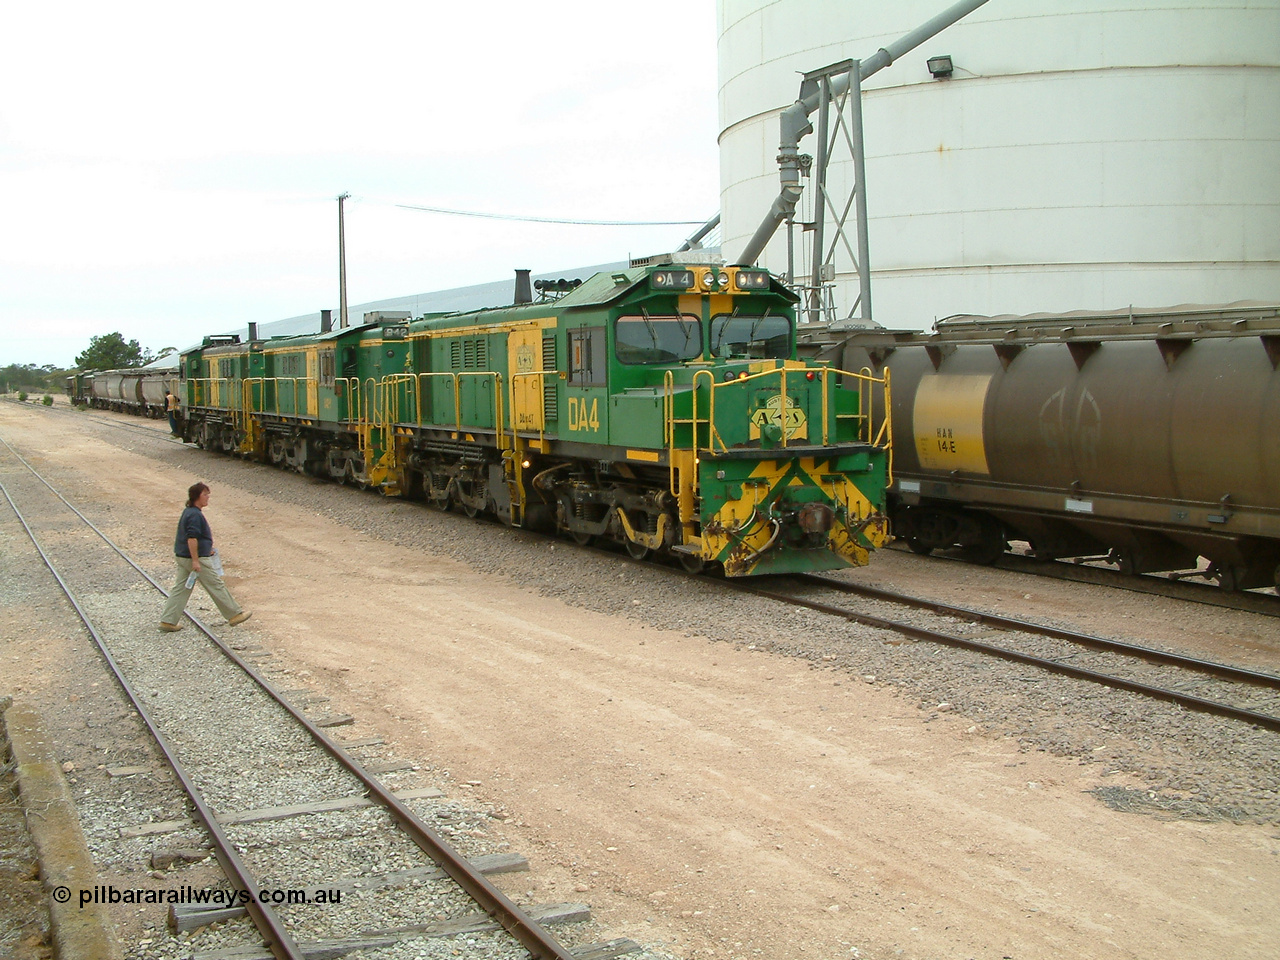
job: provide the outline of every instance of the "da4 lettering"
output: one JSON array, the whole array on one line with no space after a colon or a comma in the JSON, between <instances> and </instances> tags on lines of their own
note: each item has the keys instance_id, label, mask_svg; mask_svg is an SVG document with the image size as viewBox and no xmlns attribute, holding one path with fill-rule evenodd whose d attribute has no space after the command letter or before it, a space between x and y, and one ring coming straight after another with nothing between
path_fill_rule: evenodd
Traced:
<instances>
[{"instance_id":1,"label":"da4 lettering","mask_svg":"<svg viewBox=\"0 0 1280 960\"><path fill-rule=\"evenodd\" d=\"M580 431L597 432L600 427L598 408L599 404L599 398L573 397L568 397L568 412L569 430L575 432Z\"/></svg>"}]
</instances>

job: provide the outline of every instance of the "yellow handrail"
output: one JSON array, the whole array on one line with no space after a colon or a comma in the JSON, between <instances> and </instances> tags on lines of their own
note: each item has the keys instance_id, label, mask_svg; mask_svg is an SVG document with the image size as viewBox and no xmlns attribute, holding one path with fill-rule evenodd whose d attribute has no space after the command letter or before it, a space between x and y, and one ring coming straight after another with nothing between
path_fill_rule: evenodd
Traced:
<instances>
[{"instance_id":1,"label":"yellow handrail","mask_svg":"<svg viewBox=\"0 0 1280 960\"><path fill-rule=\"evenodd\" d=\"M231 411L247 411L251 409L243 385L257 383L263 386L260 406L251 412L264 412L270 405L267 401L270 389L274 389L276 414L287 415L278 409L280 397L279 383L287 383L292 387L294 406L293 414L300 416L315 416L309 411L299 409L299 388L307 385L313 378L262 377L242 378L188 378L188 404L192 406L206 406L217 407ZM235 388L237 383L242 385L238 394Z\"/></svg>"},{"instance_id":2,"label":"yellow handrail","mask_svg":"<svg viewBox=\"0 0 1280 960\"><path fill-rule=\"evenodd\" d=\"M664 373L663 393L664 443L668 450L669 463L674 458L676 426L687 422L692 427L691 450L695 457L704 450L728 449L719 432L716 420L716 394L718 390L741 385L754 380L778 376L780 395L787 397L787 373L812 373L814 369L800 370L781 367L737 377L719 383L711 370L701 369L694 372L691 382L691 414L689 418L676 418L675 413L675 387L673 371ZM883 377L875 377L868 368L856 373L825 366L820 368L822 380L822 423L821 442L825 446L830 444L830 406L833 375L848 377L857 381L859 401L859 439L871 445L892 449L892 427L890 417L890 378L887 368ZM883 388L885 416L878 431L873 432L876 384ZM710 388L706 418L699 416L698 385L700 377L706 377ZM780 416L782 433L779 446L786 448L790 440L784 403ZM700 441L698 428L704 421L709 426L706 447ZM674 466L671 466L671 479L674 493Z\"/></svg>"},{"instance_id":3,"label":"yellow handrail","mask_svg":"<svg viewBox=\"0 0 1280 960\"><path fill-rule=\"evenodd\" d=\"M381 405L383 414L382 419L384 426L389 426L401 422L400 409L400 400L401 392L400 387L415 380L415 374L389 374L381 380L382 388L382 400Z\"/></svg>"}]
</instances>

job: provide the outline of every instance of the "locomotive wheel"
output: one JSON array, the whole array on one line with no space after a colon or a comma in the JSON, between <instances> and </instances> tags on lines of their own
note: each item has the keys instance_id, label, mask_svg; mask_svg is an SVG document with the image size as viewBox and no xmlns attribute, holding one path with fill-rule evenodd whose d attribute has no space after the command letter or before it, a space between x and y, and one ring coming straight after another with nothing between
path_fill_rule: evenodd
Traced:
<instances>
[{"instance_id":1,"label":"locomotive wheel","mask_svg":"<svg viewBox=\"0 0 1280 960\"><path fill-rule=\"evenodd\" d=\"M962 546L958 552L961 557L968 562L983 565L992 565L1004 554L1007 544L1003 529L997 520L981 514L978 518L980 538L977 542Z\"/></svg>"},{"instance_id":2,"label":"locomotive wheel","mask_svg":"<svg viewBox=\"0 0 1280 960\"><path fill-rule=\"evenodd\" d=\"M466 499L460 483L454 488L449 503L449 507L457 506L466 517L474 519L482 512L482 508L470 505L466 500L474 498L474 491L470 487L465 491Z\"/></svg>"},{"instance_id":3,"label":"locomotive wheel","mask_svg":"<svg viewBox=\"0 0 1280 960\"><path fill-rule=\"evenodd\" d=\"M570 531L570 538L577 544L585 547L590 546L594 543L596 538L593 534L576 531Z\"/></svg>"},{"instance_id":4,"label":"locomotive wheel","mask_svg":"<svg viewBox=\"0 0 1280 960\"><path fill-rule=\"evenodd\" d=\"M627 552L633 559L640 560L648 559L652 552L648 547L627 538L624 543Z\"/></svg>"},{"instance_id":5,"label":"locomotive wheel","mask_svg":"<svg viewBox=\"0 0 1280 960\"><path fill-rule=\"evenodd\" d=\"M696 575L702 573L706 568L706 560L701 556L685 553L679 554L681 565L686 572Z\"/></svg>"},{"instance_id":6,"label":"locomotive wheel","mask_svg":"<svg viewBox=\"0 0 1280 960\"><path fill-rule=\"evenodd\" d=\"M1004 545L984 542L984 543L961 547L958 551L959 556L968 563L987 566L994 564L1004 553Z\"/></svg>"},{"instance_id":7,"label":"locomotive wheel","mask_svg":"<svg viewBox=\"0 0 1280 960\"><path fill-rule=\"evenodd\" d=\"M908 538L906 541L907 545L911 552L921 556L930 556L935 548L916 538Z\"/></svg>"}]
</instances>

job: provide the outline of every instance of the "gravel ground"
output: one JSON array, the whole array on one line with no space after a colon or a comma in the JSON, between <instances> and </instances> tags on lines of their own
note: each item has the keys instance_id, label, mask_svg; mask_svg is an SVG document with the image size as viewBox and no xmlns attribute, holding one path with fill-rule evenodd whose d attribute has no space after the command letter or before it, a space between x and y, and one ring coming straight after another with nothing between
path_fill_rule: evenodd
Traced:
<instances>
[{"instance_id":1,"label":"gravel ground","mask_svg":"<svg viewBox=\"0 0 1280 960\"><path fill-rule=\"evenodd\" d=\"M306 506L361 533L401 545L449 557L573 605L735 645L806 659L818 668L846 675L847 681L892 685L927 713L952 712L971 719L976 728L1014 736L1027 751L1042 750L1144 777L1145 805L1132 800L1128 808L1200 820L1280 822L1280 738L1236 721L1222 720L1126 692L1033 672L973 653L907 640L898 635L841 622L816 612L787 609L769 601L729 592L713 578L689 582L672 571L545 540L526 533L229 458L203 453L200 467L212 482L234 484L281 503ZM135 452L173 463L188 453L154 444L139 446ZM653 603L653 598L679 590L679 603ZM1144 643L1143 637L1119 629L1117 638ZM943 576L951 565L937 564Z\"/></svg>"},{"instance_id":2,"label":"gravel ground","mask_svg":"<svg viewBox=\"0 0 1280 960\"><path fill-rule=\"evenodd\" d=\"M374 538L463 561L475 569L582 608L712 639L744 651L767 651L804 661L838 685L869 684L888 687L920 710L923 719L964 717L972 732L1015 738L1024 751L1046 751L1111 771L1136 772L1146 780L1143 788L1105 787L1094 792L1099 802L1116 809L1166 818L1278 822L1275 738L1234 722L1217 720L1138 697L1061 678L1032 676L1022 668L841 623L812 612L783 609L768 601L731 594L713 580L691 584L671 579L667 572L589 553L566 543L550 544L524 533L476 523L463 518L142 437L121 438L103 426L100 438L184 471L198 470L209 483L234 486L275 502L300 506ZM1142 643L1145 623L1117 612L1113 634ZM1019 594L1026 579L1010 576L1001 590L1008 596ZM937 564L939 579L954 577L954 564ZM448 784L448 770L434 770L431 783ZM1176 619L1178 606L1170 604L1168 617ZM1071 618L1045 617L1078 626Z\"/></svg>"},{"instance_id":3,"label":"gravel ground","mask_svg":"<svg viewBox=\"0 0 1280 960\"><path fill-rule=\"evenodd\" d=\"M188 623L182 632L157 638L153 620L158 594L75 519L11 458L6 457L2 478L96 628L110 644L111 654L213 809L228 813L365 795L363 785L319 749L303 729ZM158 845L155 836L124 837L121 830L164 821L188 819L190 825L163 838L169 848L201 849L209 844L176 783L135 722L124 747L104 733L95 774L111 766L145 766L143 775L93 777L71 760L63 765L77 798L90 852L99 864L124 874L145 873L126 885L159 890L192 880L142 866ZM431 863L381 808L362 808L230 827L226 831L264 887L300 888L405 870ZM448 878L419 880L366 895L347 895L341 909L303 905L277 908L294 937L300 941L351 938L366 932L474 916L477 905ZM453 800L412 800L409 807L466 857L505 851L508 845L489 834L494 812ZM128 958L177 958L261 941L247 920L232 921L173 936L152 921L149 934L128 944ZM365 956L515 958L525 954L506 933L415 940ZM90 731L138 718L122 695L109 685L108 703L82 707L83 722ZM4 579L4 598L25 603L44 590L28 541L29 577ZM427 764L384 776L391 788L404 791L442 781ZM202 594L190 608L208 624L220 620ZM236 646L253 650L252 633L244 627L234 631ZM3 538L15 547L21 543L9 512ZM603 939L595 924L580 924L587 943ZM226 889L226 881L212 877L207 860L203 885ZM30 872L30 857L14 839L16 858ZM0 929L2 937L31 936L30 928ZM325 705L313 703L312 714L329 712Z\"/></svg>"}]
</instances>

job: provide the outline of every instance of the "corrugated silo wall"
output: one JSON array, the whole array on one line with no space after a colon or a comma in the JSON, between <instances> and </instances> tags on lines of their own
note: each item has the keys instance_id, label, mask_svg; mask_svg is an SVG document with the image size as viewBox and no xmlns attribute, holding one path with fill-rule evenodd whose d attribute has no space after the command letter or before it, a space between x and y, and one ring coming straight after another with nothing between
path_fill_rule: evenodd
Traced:
<instances>
[{"instance_id":1,"label":"corrugated silo wall","mask_svg":"<svg viewBox=\"0 0 1280 960\"><path fill-rule=\"evenodd\" d=\"M958 313L991 314L1280 299L1280 0L1222 3L1167 2L1155 5L1109 0L995 0L870 79L864 100L874 318L887 326L925 328L937 317ZM720 0L719 37L723 250L730 262L759 224L777 192L777 111L797 98L799 73L847 58L865 58L948 6L946 0ZM856 291L851 261L840 251L838 301L847 311ZM760 261L776 272L786 270L786 243L781 230ZM925 60L941 53L953 57L953 78L934 80ZM831 179L838 196L851 171L839 150ZM813 189L800 205L803 218L812 218ZM812 135L800 147L817 154Z\"/></svg>"}]
</instances>

